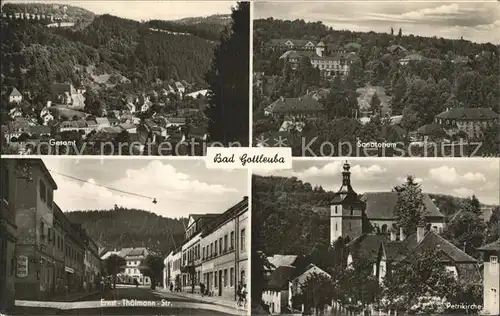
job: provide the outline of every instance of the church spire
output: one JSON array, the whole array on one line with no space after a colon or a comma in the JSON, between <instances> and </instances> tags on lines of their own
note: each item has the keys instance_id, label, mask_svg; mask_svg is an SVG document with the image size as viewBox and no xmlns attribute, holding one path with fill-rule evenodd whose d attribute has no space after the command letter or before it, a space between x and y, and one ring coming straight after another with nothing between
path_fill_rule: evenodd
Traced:
<instances>
[{"instance_id":1,"label":"church spire","mask_svg":"<svg viewBox=\"0 0 500 316\"><path fill-rule=\"evenodd\" d=\"M351 187L350 174L351 176L350 169L350 165L347 160L346 161L343 166L343 170L342 174L343 178L342 183L344 187Z\"/></svg>"}]
</instances>

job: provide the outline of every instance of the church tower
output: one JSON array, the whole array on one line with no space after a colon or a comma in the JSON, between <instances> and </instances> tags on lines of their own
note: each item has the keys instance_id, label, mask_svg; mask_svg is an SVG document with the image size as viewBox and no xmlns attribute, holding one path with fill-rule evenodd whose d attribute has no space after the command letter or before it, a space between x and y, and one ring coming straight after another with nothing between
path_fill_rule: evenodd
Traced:
<instances>
[{"instance_id":1,"label":"church tower","mask_svg":"<svg viewBox=\"0 0 500 316\"><path fill-rule=\"evenodd\" d=\"M335 195L330 206L330 242L333 243L340 237L348 237L352 240L363 233L362 223L363 221L363 215L365 208L365 203L361 201L357 194L353 189L351 185L351 175L349 162L348 164L347 160L343 166L342 179L342 185Z\"/></svg>"}]
</instances>

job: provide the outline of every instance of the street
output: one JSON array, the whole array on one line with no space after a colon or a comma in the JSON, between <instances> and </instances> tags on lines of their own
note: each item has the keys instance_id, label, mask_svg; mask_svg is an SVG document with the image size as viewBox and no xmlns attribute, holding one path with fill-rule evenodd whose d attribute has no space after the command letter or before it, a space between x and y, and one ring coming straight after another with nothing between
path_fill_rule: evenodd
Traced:
<instances>
[{"instance_id":1,"label":"street","mask_svg":"<svg viewBox=\"0 0 500 316\"><path fill-rule=\"evenodd\" d=\"M48 302L33 302L27 306L17 306L16 311L10 315L81 315L153 315L157 316L170 315L229 315L233 314L230 308L218 305L192 299L184 298L170 292L154 291L145 287L120 287L116 289L108 291L101 298L100 294L87 297L77 302L66 303ZM35 307L40 305L44 307Z\"/></svg>"}]
</instances>

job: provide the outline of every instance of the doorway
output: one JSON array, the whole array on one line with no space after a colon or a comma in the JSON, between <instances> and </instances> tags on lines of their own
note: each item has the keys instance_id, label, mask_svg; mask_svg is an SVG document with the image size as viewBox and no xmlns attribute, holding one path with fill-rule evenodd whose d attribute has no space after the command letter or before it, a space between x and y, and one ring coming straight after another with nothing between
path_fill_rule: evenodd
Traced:
<instances>
[{"instance_id":1,"label":"doorway","mask_svg":"<svg viewBox=\"0 0 500 316\"><path fill-rule=\"evenodd\" d=\"M222 271L219 271L218 286L219 284L219 296L222 296Z\"/></svg>"}]
</instances>

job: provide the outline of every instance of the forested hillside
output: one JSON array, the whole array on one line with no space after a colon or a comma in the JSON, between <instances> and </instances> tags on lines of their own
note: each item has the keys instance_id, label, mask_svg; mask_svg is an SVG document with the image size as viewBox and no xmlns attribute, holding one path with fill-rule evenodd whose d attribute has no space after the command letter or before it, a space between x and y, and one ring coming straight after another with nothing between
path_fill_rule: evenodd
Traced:
<instances>
[{"instance_id":1,"label":"forested hillside","mask_svg":"<svg viewBox=\"0 0 500 316\"><path fill-rule=\"evenodd\" d=\"M54 3L7 3L2 5L2 12L8 14L23 13L44 15L62 19L66 22L90 22L94 17L96 15L92 12L79 7L68 5L61 5Z\"/></svg>"},{"instance_id":2,"label":"forested hillside","mask_svg":"<svg viewBox=\"0 0 500 316\"><path fill-rule=\"evenodd\" d=\"M22 90L29 89L37 91L46 88L41 86L56 82L71 81L76 87L80 84L91 85L95 77L103 74L121 78L125 76L135 85L146 86L158 78L162 80L184 80L195 83L204 84L205 74L210 67L219 28L208 29L203 32L195 33L189 25L176 25L165 22L164 29L179 32L194 32L189 36L149 30L151 25L108 15L97 16L87 27L82 29L66 28L48 28L44 25L35 21L3 19L1 33L2 84L13 85Z\"/></svg>"},{"instance_id":3,"label":"forested hillside","mask_svg":"<svg viewBox=\"0 0 500 316\"><path fill-rule=\"evenodd\" d=\"M183 218L177 219L167 218L142 210L117 207L111 210L77 211L65 213L73 223L80 223L94 240L104 247L110 248L135 247L143 246L159 252L165 254L181 244L184 238L184 225L187 225L187 219Z\"/></svg>"},{"instance_id":4,"label":"forested hillside","mask_svg":"<svg viewBox=\"0 0 500 316\"><path fill-rule=\"evenodd\" d=\"M327 192L321 187L313 187L308 183L304 183L296 178L270 177L253 176L252 187L252 246L268 254L278 253L283 254L308 254L316 244L329 244L329 217L325 217L313 211L313 207L320 206L328 206L330 201L333 197L333 192Z\"/></svg>"},{"instance_id":5,"label":"forested hillside","mask_svg":"<svg viewBox=\"0 0 500 316\"><path fill-rule=\"evenodd\" d=\"M313 187L310 183L306 183L294 177L290 178L282 177L264 177L254 175L252 185L252 240L253 246L267 254L309 254L314 248L322 245L329 244L329 234L330 228L329 211L317 211L328 206L335 192L325 190L320 186ZM465 210L464 206L471 198L461 198L448 195L430 194L436 205L448 219L459 210ZM499 210L497 206L493 216L494 223L488 224L488 231L479 233L487 240L494 240L498 233L498 224ZM357 192L361 194L365 192Z\"/></svg>"}]
</instances>

